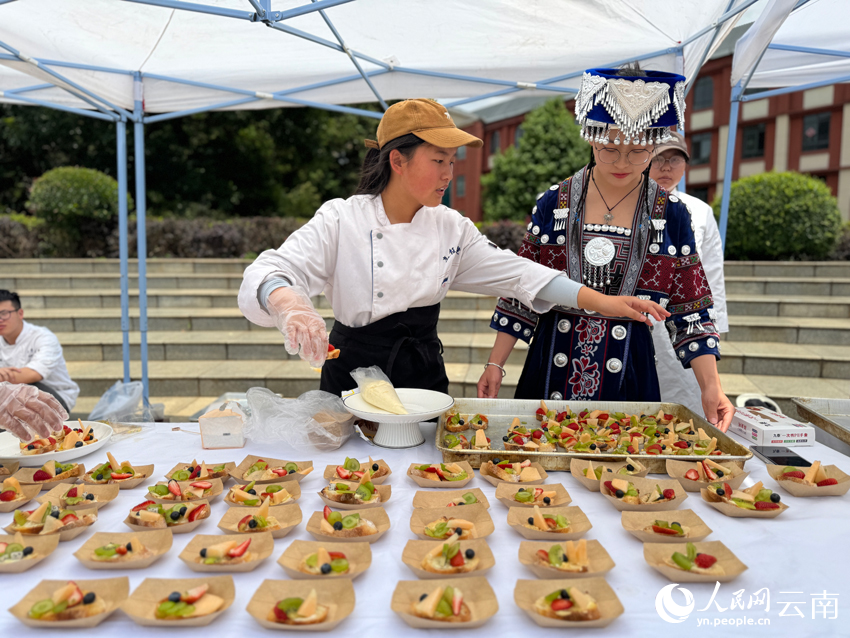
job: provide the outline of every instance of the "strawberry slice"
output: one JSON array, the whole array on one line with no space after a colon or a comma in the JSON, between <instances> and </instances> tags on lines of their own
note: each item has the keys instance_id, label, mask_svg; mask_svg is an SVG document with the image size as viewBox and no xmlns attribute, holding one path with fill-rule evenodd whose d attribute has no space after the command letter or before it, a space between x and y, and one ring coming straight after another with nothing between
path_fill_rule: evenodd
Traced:
<instances>
[{"instance_id":1,"label":"strawberry slice","mask_svg":"<svg viewBox=\"0 0 850 638\"><path fill-rule=\"evenodd\" d=\"M561 598L557 598L551 602L551 609L554 611L558 611L570 609L573 605L572 601L565 599Z\"/></svg>"},{"instance_id":2,"label":"strawberry slice","mask_svg":"<svg viewBox=\"0 0 850 638\"><path fill-rule=\"evenodd\" d=\"M130 478L134 476L132 473L117 473L113 472L110 477L114 480L124 480Z\"/></svg>"},{"instance_id":3,"label":"strawberry slice","mask_svg":"<svg viewBox=\"0 0 850 638\"><path fill-rule=\"evenodd\" d=\"M549 562L549 555L547 551L542 549L537 551L537 557L544 561L548 564Z\"/></svg>"},{"instance_id":4,"label":"strawberry slice","mask_svg":"<svg viewBox=\"0 0 850 638\"><path fill-rule=\"evenodd\" d=\"M779 504L767 501L758 501L754 503L756 510L772 510L780 508Z\"/></svg>"},{"instance_id":5,"label":"strawberry slice","mask_svg":"<svg viewBox=\"0 0 850 638\"><path fill-rule=\"evenodd\" d=\"M274 468L276 469L272 469L272 472L277 475L277 476L282 477L286 476L288 472L285 468Z\"/></svg>"},{"instance_id":6,"label":"strawberry slice","mask_svg":"<svg viewBox=\"0 0 850 638\"><path fill-rule=\"evenodd\" d=\"M342 552L338 552L330 551L328 553L331 560L338 559L346 559L346 555Z\"/></svg>"},{"instance_id":7,"label":"strawberry slice","mask_svg":"<svg viewBox=\"0 0 850 638\"><path fill-rule=\"evenodd\" d=\"M168 481L167 487L169 492L176 497L179 498L182 496L182 491L179 484L176 480L172 479Z\"/></svg>"},{"instance_id":8,"label":"strawberry slice","mask_svg":"<svg viewBox=\"0 0 850 638\"><path fill-rule=\"evenodd\" d=\"M253 517L253 515L248 515L242 518L239 522L238 521L237 528L239 530L244 530L248 523Z\"/></svg>"},{"instance_id":9,"label":"strawberry slice","mask_svg":"<svg viewBox=\"0 0 850 638\"><path fill-rule=\"evenodd\" d=\"M717 558L713 556L706 554L698 553L696 556L694 561L697 567L704 569L708 569L717 562Z\"/></svg>"},{"instance_id":10,"label":"strawberry slice","mask_svg":"<svg viewBox=\"0 0 850 638\"><path fill-rule=\"evenodd\" d=\"M541 437L542 439L543 434L542 430L536 430L532 432L532 438L538 441Z\"/></svg>"},{"instance_id":11,"label":"strawberry slice","mask_svg":"<svg viewBox=\"0 0 850 638\"><path fill-rule=\"evenodd\" d=\"M50 445L55 445L57 442L55 438L53 437L48 437L49 446Z\"/></svg>"},{"instance_id":12,"label":"strawberry slice","mask_svg":"<svg viewBox=\"0 0 850 638\"><path fill-rule=\"evenodd\" d=\"M288 618L286 611L280 609L278 605L274 605L273 610L274 615L276 620L280 622L286 622Z\"/></svg>"},{"instance_id":13,"label":"strawberry slice","mask_svg":"<svg viewBox=\"0 0 850 638\"><path fill-rule=\"evenodd\" d=\"M72 432L71 428L66 425L63 425L63 431L66 436Z\"/></svg>"},{"instance_id":14,"label":"strawberry slice","mask_svg":"<svg viewBox=\"0 0 850 638\"><path fill-rule=\"evenodd\" d=\"M705 462L701 462L702 467L708 480L713 481L717 480L717 474L708 467Z\"/></svg>"},{"instance_id":15,"label":"strawberry slice","mask_svg":"<svg viewBox=\"0 0 850 638\"><path fill-rule=\"evenodd\" d=\"M327 520L332 512L331 508L330 507L326 505L323 510L323 516L325 520Z\"/></svg>"},{"instance_id":16,"label":"strawberry slice","mask_svg":"<svg viewBox=\"0 0 850 638\"><path fill-rule=\"evenodd\" d=\"M579 424L573 423L567 423L565 427L573 431L578 431L580 428Z\"/></svg>"},{"instance_id":17,"label":"strawberry slice","mask_svg":"<svg viewBox=\"0 0 850 638\"><path fill-rule=\"evenodd\" d=\"M675 491L672 489L667 489L663 490L663 495L664 499L671 500L675 498Z\"/></svg>"},{"instance_id":18,"label":"strawberry slice","mask_svg":"<svg viewBox=\"0 0 850 638\"><path fill-rule=\"evenodd\" d=\"M550 518L544 518L545 521L548 527L553 529L557 528L557 523L554 519Z\"/></svg>"},{"instance_id":19,"label":"strawberry slice","mask_svg":"<svg viewBox=\"0 0 850 638\"><path fill-rule=\"evenodd\" d=\"M541 416L545 415L547 411L542 408L538 408L536 411L536 415Z\"/></svg>"},{"instance_id":20,"label":"strawberry slice","mask_svg":"<svg viewBox=\"0 0 850 638\"><path fill-rule=\"evenodd\" d=\"M17 494L12 490L8 490L0 493L0 502L8 502L14 500Z\"/></svg>"},{"instance_id":21,"label":"strawberry slice","mask_svg":"<svg viewBox=\"0 0 850 638\"><path fill-rule=\"evenodd\" d=\"M68 492L65 497L76 498L78 495L78 488L76 487L72 487Z\"/></svg>"},{"instance_id":22,"label":"strawberry slice","mask_svg":"<svg viewBox=\"0 0 850 638\"><path fill-rule=\"evenodd\" d=\"M677 530L668 528L661 527L656 525L652 525L652 531L659 534L668 535L673 535L677 536L679 535Z\"/></svg>"},{"instance_id":23,"label":"strawberry slice","mask_svg":"<svg viewBox=\"0 0 850 638\"><path fill-rule=\"evenodd\" d=\"M837 479L833 478L828 478L826 479L816 483L817 488L818 487L822 487L826 486L835 485L838 483Z\"/></svg>"},{"instance_id":24,"label":"strawberry slice","mask_svg":"<svg viewBox=\"0 0 850 638\"><path fill-rule=\"evenodd\" d=\"M181 597L181 601L189 604L193 604L205 595L209 589L209 584L204 584L189 590Z\"/></svg>"},{"instance_id":25,"label":"strawberry slice","mask_svg":"<svg viewBox=\"0 0 850 638\"><path fill-rule=\"evenodd\" d=\"M656 443L648 446L645 449L645 453L649 454L658 455L662 453L662 449L661 445Z\"/></svg>"},{"instance_id":26,"label":"strawberry slice","mask_svg":"<svg viewBox=\"0 0 850 638\"><path fill-rule=\"evenodd\" d=\"M463 553L464 552L458 551L456 555L450 559L450 565L454 567L459 567L465 564Z\"/></svg>"},{"instance_id":27,"label":"strawberry slice","mask_svg":"<svg viewBox=\"0 0 850 638\"><path fill-rule=\"evenodd\" d=\"M697 481L699 480L699 475L698 471L694 469L690 469L685 473L684 477L690 480Z\"/></svg>"},{"instance_id":28,"label":"strawberry slice","mask_svg":"<svg viewBox=\"0 0 850 638\"><path fill-rule=\"evenodd\" d=\"M348 470L341 466L337 466L336 473L341 479L350 479L352 475L351 471Z\"/></svg>"},{"instance_id":29,"label":"strawberry slice","mask_svg":"<svg viewBox=\"0 0 850 638\"><path fill-rule=\"evenodd\" d=\"M207 490L212 488L212 483L207 481L196 481L198 482L190 483L191 487Z\"/></svg>"},{"instance_id":30,"label":"strawberry slice","mask_svg":"<svg viewBox=\"0 0 850 638\"><path fill-rule=\"evenodd\" d=\"M720 450L715 450L711 452L710 455L719 456L723 454L724 453Z\"/></svg>"},{"instance_id":31,"label":"strawberry slice","mask_svg":"<svg viewBox=\"0 0 850 638\"><path fill-rule=\"evenodd\" d=\"M635 447L630 445L627 449L628 453L631 454L636 454L637 450Z\"/></svg>"},{"instance_id":32,"label":"strawberry slice","mask_svg":"<svg viewBox=\"0 0 850 638\"><path fill-rule=\"evenodd\" d=\"M353 476L359 479L362 478L365 473L364 471L355 471L351 474L353 474ZM460 438L466 440L461 434Z\"/></svg>"},{"instance_id":33,"label":"strawberry slice","mask_svg":"<svg viewBox=\"0 0 850 638\"><path fill-rule=\"evenodd\" d=\"M675 447L681 449L687 449L689 446L687 442L685 441L677 441L672 445Z\"/></svg>"},{"instance_id":34,"label":"strawberry slice","mask_svg":"<svg viewBox=\"0 0 850 638\"><path fill-rule=\"evenodd\" d=\"M434 473L439 473L438 469L432 466L426 467L424 471Z\"/></svg>"},{"instance_id":35,"label":"strawberry slice","mask_svg":"<svg viewBox=\"0 0 850 638\"><path fill-rule=\"evenodd\" d=\"M531 467L531 461L529 460L524 460L520 465L521 468Z\"/></svg>"},{"instance_id":36,"label":"strawberry slice","mask_svg":"<svg viewBox=\"0 0 850 638\"><path fill-rule=\"evenodd\" d=\"M156 505L155 501L147 500L142 503L132 508L131 512L136 512L145 509L150 505Z\"/></svg>"},{"instance_id":37,"label":"strawberry slice","mask_svg":"<svg viewBox=\"0 0 850 638\"><path fill-rule=\"evenodd\" d=\"M434 470L442 480L446 480L446 479L441 467L439 465L432 468L434 469Z\"/></svg>"},{"instance_id":38,"label":"strawberry slice","mask_svg":"<svg viewBox=\"0 0 850 638\"><path fill-rule=\"evenodd\" d=\"M189 513L187 518L188 522L193 522L198 519L201 515L207 511L209 507L207 504L203 504L190 512Z\"/></svg>"},{"instance_id":39,"label":"strawberry slice","mask_svg":"<svg viewBox=\"0 0 850 638\"><path fill-rule=\"evenodd\" d=\"M603 484L609 492L613 494L616 490L614 489L612 481L605 481Z\"/></svg>"},{"instance_id":40,"label":"strawberry slice","mask_svg":"<svg viewBox=\"0 0 850 638\"><path fill-rule=\"evenodd\" d=\"M201 468L200 464L198 464L191 473L189 477L189 480L191 480L199 477L201 469Z\"/></svg>"},{"instance_id":41,"label":"strawberry slice","mask_svg":"<svg viewBox=\"0 0 850 638\"><path fill-rule=\"evenodd\" d=\"M792 478L803 479L805 478L805 474L801 471L790 471L792 472L787 472L782 475L783 478Z\"/></svg>"},{"instance_id":42,"label":"strawberry slice","mask_svg":"<svg viewBox=\"0 0 850 638\"><path fill-rule=\"evenodd\" d=\"M115 548L116 554L121 555L125 555L129 552L128 551L125 545L119 545L119 546Z\"/></svg>"},{"instance_id":43,"label":"strawberry slice","mask_svg":"<svg viewBox=\"0 0 850 638\"><path fill-rule=\"evenodd\" d=\"M79 518L75 515L70 513L61 519L61 522L65 525L71 522L79 520Z\"/></svg>"},{"instance_id":44,"label":"strawberry slice","mask_svg":"<svg viewBox=\"0 0 850 638\"><path fill-rule=\"evenodd\" d=\"M731 497L732 492L732 488L731 487L728 483L724 483L724 490L725 494L727 497Z\"/></svg>"},{"instance_id":45,"label":"strawberry slice","mask_svg":"<svg viewBox=\"0 0 850 638\"><path fill-rule=\"evenodd\" d=\"M54 478L49 474L43 470L39 469L33 475L33 481L48 481Z\"/></svg>"},{"instance_id":46,"label":"strawberry slice","mask_svg":"<svg viewBox=\"0 0 850 638\"><path fill-rule=\"evenodd\" d=\"M247 550L251 543L252 538L247 540L234 548L228 551L228 556L232 558L237 558L243 556Z\"/></svg>"}]
</instances>

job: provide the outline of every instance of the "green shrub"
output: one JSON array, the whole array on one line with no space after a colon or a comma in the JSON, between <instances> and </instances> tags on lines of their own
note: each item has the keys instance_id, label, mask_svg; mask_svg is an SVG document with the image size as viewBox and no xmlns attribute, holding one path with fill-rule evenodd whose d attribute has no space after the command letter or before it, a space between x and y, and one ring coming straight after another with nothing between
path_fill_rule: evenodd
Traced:
<instances>
[{"instance_id":1,"label":"green shrub","mask_svg":"<svg viewBox=\"0 0 850 638\"><path fill-rule=\"evenodd\" d=\"M116 180L96 170L77 167L59 167L46 172L34 182L27 205L34 215L45 222L45 253L59 257L93 257L103 254L106 247L107 239L118 226L118 185ZM128 208L132 210L132 198L128 196Z\"/></svg>"},{"instance_id":2,"label":"green shrub","mask_svg":"<svg viewBox=\"0 0 850 638\"><path fill-rule=\"evenodd\" d=\"M526 227L519 223L508 220L503 220L495 223L485 223L479 228L484 235L492 242L501 248L513 251L514 253L518 252L526 232Z\"/></svg>"},{"instance_id":3,"label":"green shrub","mask_svg":"<svg viewBox=\"0 0 850 638\"><path fill-rule=\"evenodd\" d=\"M20 259L25 258L35 258L39 256L39 231L43 225L43 221L23 214L12 213L7 215L0 215L0 258Z\"/></svg>"},{"instance_id":4,"label":"green shrub","mask_svg":"<svg viewBox=\"0 0 850 638\"><path fill-rule=\"evenodd\" d=\"M841 230L840 236L830 258L834 260L840 260L845 261L850 260L850 222L845 222Z\"/></svg>"},{"instance_id":5,"label":"green shrub","mask_svg":"<svg viewBox=\"0 0 850 638\"><path fill-rule=\"evenodd\" d=\"M817 178L793 172L776 173L770 172L743 178L733 183L731 189L725 254L727 259L748 260L821 259L828 257L835 247L839 236L841 221L837 201L826 184ZM718 195L713 204L715 215L719 220L722 196Z\"/></svg>"}]
</instances>

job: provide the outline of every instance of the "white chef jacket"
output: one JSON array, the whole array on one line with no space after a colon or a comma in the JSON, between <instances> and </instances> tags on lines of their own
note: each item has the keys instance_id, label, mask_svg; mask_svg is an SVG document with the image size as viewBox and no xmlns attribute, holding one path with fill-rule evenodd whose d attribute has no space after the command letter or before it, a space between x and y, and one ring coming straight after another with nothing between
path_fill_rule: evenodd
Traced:
<instances>
[{"instance_id":1,"label":"white chef jacket","mask_svg":"<svg viewBox=\"0 0 850 638\"><path fill-rule=\"evenodd\" d=\"M324 292L331 304L336 320L349 327L362 327L395 313L439 303L450 289L480 294L515 298L540 313L549 311L556 304L535 299L538 291L561 273L496 247L481 234L471 221L446 206L422 207L409 223L390 224L379 196L357 195L345 200L337 199L326 202L308 223L291 235L279 249L264 251L245 271L238 298L239 307L247 319L258 325L272 327L275 322L258 301L258 290L263 283L273 278L282 278L306 291L312 297Z\"/></svg>"},{"instance_id":2,"label":"white chef jacket","mask_svg":"<svg viewBox=\"0 0 850 638\"><path fill-rule=\"evenodd\" d=\"M696 245L712 294L716 316L715 323L718 333L724 333L729 331L723 268L723 252L719 230L710 205L695 197L674 190L673 192L687 207L692 219ZM656 364L662 401L683 404L699 415L704 415L701 400L701 392L694 373L692 369L684 369L675 354L668 333L663 324L656 323L653 334L657 360Z\"/></svg>"},{"instance_id":3,"label":"white chef jacket","mask_svg":"<svg viewBox=\"0 0 850 638\"><path fill-rule=\"evenodd\" d=\"M8 344L4 338L0 336L0 367L30 368L40 374L43 378L41 382L55 390L63 399L70 412L73 408L80 391L79 386L71 380L64 359L61 345L55 334L45 327L37 326L24 321L22 329L14 344Z\"/></svg>"}]
</instances>

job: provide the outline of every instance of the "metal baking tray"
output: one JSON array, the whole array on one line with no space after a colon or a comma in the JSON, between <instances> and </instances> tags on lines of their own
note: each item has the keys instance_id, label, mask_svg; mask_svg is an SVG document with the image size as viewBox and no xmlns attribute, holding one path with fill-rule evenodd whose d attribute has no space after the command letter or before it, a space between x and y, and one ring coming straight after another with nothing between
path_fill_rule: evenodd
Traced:
<instances>
[{"instance_id":1,"label":"metal baking tray","mask_svg":"<svg viewBox=\"0 0 850 638\"><path fill-rule=\"evenodd\" d=\"M792 398L793 403L797 406L799 416L845 443L850 445L850 400L846 399L812 398Z\"/></svg>"},{"instance_id":2,"label":"metal baking tray","mask_svg":"<svg viewBox=\"0 0 850 638\"><path fill-rule=\"evenodd\" d=\"M502 439L514 418L518 416L523 425L537 427L539 423L534 416L540 405L539 401L528 400L460 398L455 401L454 410L464 415L482 414L488 417L489 423L487 434L491 441L492 450L451 450L442 445L443 437L449 433L445 428L446 414L442 415L436 429L436 448L441 451L444 462L468 461L473 468L480 468L481 464L493 458L520 460L527 458L539 462L545 470L569 471L571 459L589 459L605 461L623 461L624 455L576 453L560 450L551 452L505 451ZM685 421L693 419L695 427L701 427L710 435L717 438L717 448L730 456L721 457L723 462L733 462L740 467L753 456L751 451L715 427L683 405L670 403L656 402L547 401L547 408L562 412L568 407L575 412L600 409L610 412L622 412L628 414L657 414L660 409ZM666 474L666 460L671 459L679 461L705 458L701 456L635 454L630 456L648 467L650 473ZM461 433L470 438L471 429Z\"/></svg>"}]
</instances>

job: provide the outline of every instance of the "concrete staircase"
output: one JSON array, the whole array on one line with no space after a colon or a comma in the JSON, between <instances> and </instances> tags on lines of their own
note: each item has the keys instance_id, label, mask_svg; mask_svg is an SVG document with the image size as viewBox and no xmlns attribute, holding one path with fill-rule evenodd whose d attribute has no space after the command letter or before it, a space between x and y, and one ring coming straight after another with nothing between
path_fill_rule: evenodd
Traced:
<instances>
[{"instance_id":1,"label":"concrete staircase","mask_svg":"<svg viewBox=\"0 0 850 638\"><path fill-rule=\"evenodd\" d=\"M289 397L317 387L319 378L305 363L286 354L279 333L250 324L236 308L236 295L247 260L148 260L149 374L152 401L165 403L167 418L182 421L226 391L244 391L259 384ZM724 337L720 367L725 391L733 398L741 393L764 392L790 409L790 396L850 397L850 262L792 263L728 262L726 268L731 331ZM0 287L17 291L21 295L27 320L54 330L63 345L70 373L82 390L73 416L85 416L102 393L122 375L118 261L112 260L4 260L0 262ZM444 345L451 393L457 396L475 396L477 382L495 336L488 326L495 299L452 292L443 304L438 330ZM503 395L511 397L525 357L525 345L519 342L508 363ZM330 327L334 317L324 297L315 301ZM131 295L132 330L138 330L138 295ZM131 354L137 360L139 355L139 334L131 333ZM132 366L134 378L141 376L138 362ZM138 282L133 274L131 288Z\"/></svg>"}]
</instances>

